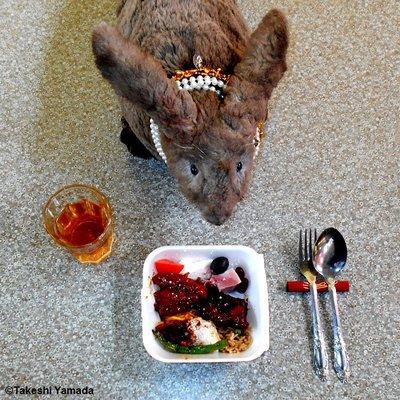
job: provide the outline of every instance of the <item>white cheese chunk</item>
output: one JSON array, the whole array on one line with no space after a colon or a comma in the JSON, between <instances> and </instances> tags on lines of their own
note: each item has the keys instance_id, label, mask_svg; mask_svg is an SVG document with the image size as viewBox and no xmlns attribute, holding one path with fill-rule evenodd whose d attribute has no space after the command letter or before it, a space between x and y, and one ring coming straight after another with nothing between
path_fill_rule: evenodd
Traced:
<instances>
[{"instance_id":1,"label":"white cheese chunk","mask_svg":"<svg viewBox=\"0 0 400 400\"><path fill-rule=\"evenodd\" d=\"M183 264L184 268L181 272L181 274L189 273L189 278L194 279L199 278L204 281L208 280L211 276L210 266L212 259L195 260L188 258L184 258L178 262Z\"/></svg>"},{"instance_id":2,"label":"white cheese chunk","mask_svg":"<svg viewBox=\"0 0 400 400\"><path fill-rule=\"evenodd\" d=\"M220 337L215 326L211 321L206 321L200 317L196 317L191 319L189 324L188 329L193 332L195 339L194 345L208 345L213 344L220 341Z\"/></svg>"}]
</instances>

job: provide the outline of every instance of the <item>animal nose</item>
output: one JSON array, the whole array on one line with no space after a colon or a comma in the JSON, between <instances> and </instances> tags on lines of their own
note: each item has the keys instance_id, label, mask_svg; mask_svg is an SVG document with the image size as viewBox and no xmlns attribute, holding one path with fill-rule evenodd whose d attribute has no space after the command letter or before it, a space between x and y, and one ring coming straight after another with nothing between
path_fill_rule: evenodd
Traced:
<instances>
[{"instance_id":1,"label":"animal nose","mask_svg":"<svg viewBox=\"0 0 400 400\"><path fill-rule=\"evenodd\" d=\"M223 224L229 217L231 215L227 214L217 214L213 213L207 216L206 217L207 221L217 226L219 226Z\"/></svg>"}]
</instances>

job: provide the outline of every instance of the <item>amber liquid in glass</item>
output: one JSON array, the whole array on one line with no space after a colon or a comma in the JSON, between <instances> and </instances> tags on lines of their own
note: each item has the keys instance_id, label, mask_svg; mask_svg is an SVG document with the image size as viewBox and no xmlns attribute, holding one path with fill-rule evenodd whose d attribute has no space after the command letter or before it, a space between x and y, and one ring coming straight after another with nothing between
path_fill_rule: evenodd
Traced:
<instances>
[{"instance_id":1,"label":"amber liquid in glass","mask_svg":"<svg viewBox=\"0 0 400 400\"><path fill-rule=\"evenodd\" d=\"M94 242L102 235L106 228L108 223L108 219L104 206L94 203L86 199L84 199L78 202L67 204L62 211L56 220L54 232L58 240L64 243L73 251L72 248L78 246L84 246ZM104 259L109 253L111 249L112 235L106 239L103 245L94 251L76 254L76 257L82 262L91 262Z\"/></svg>"},{"instance_id":2,"label":"amber liquid in glass","mask_svg":"<svg viewBox=\"0 0 400 400\"><path fill-rule=\"evenodd\" d=\"M83 246L95 241L104 231L107 224L107 220L106 215L102 211L102 207L88 200L85 199L78 202L66 205L56 221L55 231L59 240L63 241L70 246Z\"/></svg>"}]
</instances>

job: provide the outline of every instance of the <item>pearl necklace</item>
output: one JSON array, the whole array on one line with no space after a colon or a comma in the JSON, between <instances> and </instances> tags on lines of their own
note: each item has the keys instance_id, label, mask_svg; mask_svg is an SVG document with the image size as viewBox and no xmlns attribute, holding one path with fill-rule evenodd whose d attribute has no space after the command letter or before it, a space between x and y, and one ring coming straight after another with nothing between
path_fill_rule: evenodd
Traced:
<instances>
[{"instance_id":1,"label":"pearl necklace","mask_svg":"<svg viewBox=\"0 0 400 400\"><path fill-rule=\"evenodd\" d=\"M220 68L216 70L202 66L202 60L200 56L194 56L194 63L196 69L181 71L177 71L172 78L176 83L179 90L186 90L190 91L197 90L201 90L215 92L223 100L223 90L226 88L229 76L223 74ZM167 158L163 150L161 142L159 128L152 118L150 120L150 129L152 140L157 151L162 160L167 164ZM258 154L260 141L261 137L264 132L264 124L260 122L257 126L256 137L255 135L254 144L256 148L255 156Z\"/></svg>"}]
</instances>

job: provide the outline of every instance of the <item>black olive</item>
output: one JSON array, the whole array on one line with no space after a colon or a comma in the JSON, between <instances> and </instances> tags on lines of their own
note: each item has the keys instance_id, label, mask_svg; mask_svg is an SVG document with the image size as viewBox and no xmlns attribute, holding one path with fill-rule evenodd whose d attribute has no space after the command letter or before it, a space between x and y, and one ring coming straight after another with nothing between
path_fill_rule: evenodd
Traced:
<instances>
[{"instance_id":1,"label":"black olive","mask_svg":"<svg viewBox=\"0 0 400 400\"><path fill-rule=\"evenodd\" d=\"M249 282L250 281L246 278L243 278L240 284L238 284L235 288L236 291L240 293L245 293L248 288Z\"/></svg>"},{"instance_id":2,"label":"black olive","mask_svg":"<svg viewBox=\"0 0 400 400\"><path fill-rule=\"evenodd\" d=\"M210 268L212 272L212 273L216 275L224 273L228 268L229 266L229 260L225 257L219 257L215 259L211 262Z\"/></svg>"},{"instance_id":3,"label":"black olive","mask_svg":"<svg viewBox=\"0 0 400 400\"><path fill-rule=\"evenodd\" d=\"M235 270L240 279L243 280L245 277L245 273L243 269L244 268L238 267L236 268L235 269Z\"/></svg>"}]
</instances>

